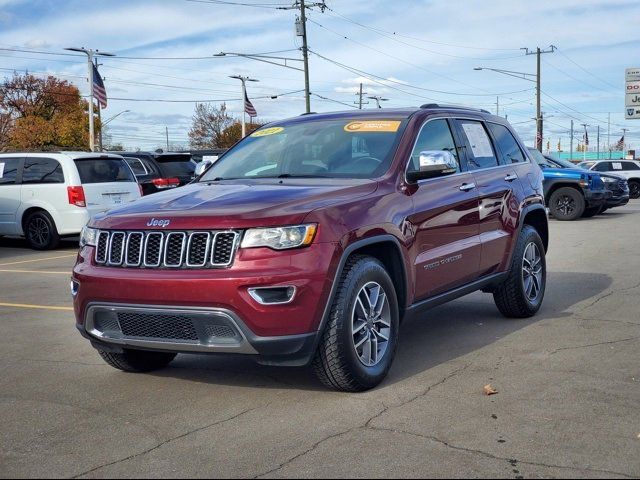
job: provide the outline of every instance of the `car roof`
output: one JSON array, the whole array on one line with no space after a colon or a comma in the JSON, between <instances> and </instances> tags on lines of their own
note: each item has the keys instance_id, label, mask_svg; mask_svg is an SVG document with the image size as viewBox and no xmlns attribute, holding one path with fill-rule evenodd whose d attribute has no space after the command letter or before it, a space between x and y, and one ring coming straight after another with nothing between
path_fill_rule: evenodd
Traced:
<instances>
[{"instance_id":1,"label":"car roof","mask_svg":"<svg viewBox=\"0 0 640 480\"><path fill-rule=\"evenodd\" d=\"M105 158L121 159L122 157L115 154L104 152L94 152L72 151L25 152L19 152L6 152L0 153L0 157L13 157L17 156L24 157L48 157L56 159L69 159L73 160L77 159L96 158Z\"/></svg>"}]
</instances>

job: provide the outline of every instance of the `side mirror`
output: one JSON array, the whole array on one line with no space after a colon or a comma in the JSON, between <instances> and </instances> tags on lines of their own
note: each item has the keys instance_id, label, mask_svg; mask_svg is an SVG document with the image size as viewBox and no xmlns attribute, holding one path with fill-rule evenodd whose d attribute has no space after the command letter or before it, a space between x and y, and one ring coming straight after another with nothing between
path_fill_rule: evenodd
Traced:
<instances>
[{"instance_id":1,"label":"side mirror","mask_svg":"<svg viewBox=\"0 0 640 480\"><path fill-rule=\"evenodd\" d=\"M419 171L408 172L407 176L409 181L414 182L419 180L433 178L452 174L458 172L458 164L456 159L451 152L444 150L434 150L430 151L424 151L420 152L419 161Z\"/></svg>"},{"instance_id":2,"label":"side mirror","mask_svg":"<svg viewBox=\"0 0 640 480\"><path fill-rule=\"evenodd\" d=\"M203 174L206 169L211 165L213 164L213 162L209 160L203 160L203 161L197 164L195 169L195 173L196 177L198 177Z\"/></svg>"}]
</instances>

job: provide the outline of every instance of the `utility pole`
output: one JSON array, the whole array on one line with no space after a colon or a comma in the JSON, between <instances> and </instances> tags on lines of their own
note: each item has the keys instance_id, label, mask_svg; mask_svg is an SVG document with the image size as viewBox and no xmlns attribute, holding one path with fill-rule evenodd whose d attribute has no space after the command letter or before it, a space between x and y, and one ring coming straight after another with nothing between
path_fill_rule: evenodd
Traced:
<instances>
[{"instance_id":1,"label":"utility pole","mask_svg":"<svg viewBox=\"0 0 640 480\"><path fill-rule=\"evenodd\" d=\"M628 131L627 127L622 129L623 135L623 159L626 158L626 131Z\"/></svg>"},{"instance_id":2,"label":"utility pole","mask_svg":"<svg viewBox=\"0 0 640 480\"><path fill-rule=\"evenodd\" d=\"M100 130L98 140L98 151L102 152L103 150L103 126L101 120L101 109L99 105L98 108L98 120L100 124ZM97 58L95 58L95 63L96 71L98 71L98 67L103 64L99 64Z\"/></svg>"},{"instance_id":3,"label":"utility pole","mask_svg":"<svg viewBox=\"0 0 640 480\"><path fill-rule=\"evenodd\" d=\"M574 131L574 122L575 121L571 120L570 137L570 154L569 161L572 161L573 157L573 151Z\"/></svg>"},{"instance_id":4,"label":"utility pole","mask_svg":"<svg viewBox=\"0 0 640 480\"><path fill-rule=\"evenodd\" d=\"M580 124L584 127L583 147L583 161L586 161L586 155L588 147L588 137L587 128L589 125L585 123L582 123L584 124Z\"/></svg>"},{"instance_id":5,"label":"utility pole","mask_svg":"<svg viewBox=\"0 0 640 480\"><path fill-rule=\"evenodd\" d=\"M112 57L116 55L91 49L71 47L64 50L79 52L86 54L87 58L88 68L89 94L89 147L91 152L95 151L95 138L94 115L93 106L94 108L94 83L93 72L94 66L93 59L97 56L108 56Z\"/></svg>"},{"instance_id":6,"label":"utility pole","mask_svg":"<svg viewBox=\"0 0 640 480\"><path fill-rule=\"evenodd\" d=\"M610 135L611 115L611 113L609 113L608 116L608 120L607 139L607 148L609 152L609 159L611 159L611 152Z\"/></svg>"},{"instance_id":7,"label":"utility pole","mask_svg":"<svg viewBox=\"0 0 640 480\"><path fill-rule=\"evenodd\" d=\"M543 137L543 131L541 111L541 55L554 52L556 48L552 44L548 50L542 50L538 46L535 51L532 51L527 48L524 48L526 55L536 55L537 72L536 77L537 111L536 116L537 129L536 138L536 148L540 151L542 151Z\"/></svg>"},{"instance_id":8,"label":"utility pole","mask_svg":"<svg viewBox=\"0 0 640 480\"><path fill-rule=\"evenodd\" d=\"M359 93L355 94L358 95L358 100L354 102L358 107L361 111L363 105L370 103L368 102L363 102L363 95L367 95L367 92L363 92L363 85L361 82L359 85Z\"/></svg>"},{"instance_id":9,"label":"utility pole","mask_svg":"<svg viewBox=\"0 0 640 480\"><path fill-rule=\"evenodd\" d=\"M166 140L166 150L168 153L169 149L169 141L168 130L168 126L165 126Z\"/></svg>"},{"instance_id":10,"label":"utility pole","mask_svg":"<svg viewBox=\"0 0 640 480\"><path fill-rule=\"evenodd\" d=\"M234 75L229 78L240 80L242 85L242 99L243 105L242 128L242 138L246 137L246 110L244 102L247 97L246 88L246 82L258 82L259 80L239 75Z\"/></svg>"},{"instance_id":11,"label":"utility pole","mask_svg":"<svg viewBox=\"0 0 640 480\"><path fill-rule=\"evenodd\" d=\"M311 113L310 94L310 80L309 75L308 52L308 46L306 22L306 11L305 0L300 0L300 4L302 35L302 49L304 68L306 114Z\"/></svg>"},{"instance_id":12,"label":"utility pole","mask_svg":"<svg viewBox=\"0 0 640 480\"><path fill-rule=\"evenodd\" d=\"M601 159L600 158L600 127L598 124L597 129L597 160Z\"/></svg>"}]
</instances>

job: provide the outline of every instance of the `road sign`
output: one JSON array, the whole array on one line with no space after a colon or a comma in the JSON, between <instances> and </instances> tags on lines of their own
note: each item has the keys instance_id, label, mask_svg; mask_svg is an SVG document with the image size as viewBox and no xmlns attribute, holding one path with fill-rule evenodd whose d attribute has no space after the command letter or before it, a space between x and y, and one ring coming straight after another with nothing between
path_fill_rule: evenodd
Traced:
<instances>
[{"instance_id":1,"label":"road sign","mask_svg":"<svg viewBox=\"0 0 640 480\"><path fill-rule=\"evenodd\" d=\"M627 68L625 71L625 119L640 119L640 68Z\"/></svg>"},{"instance_id":2,"label":"road sign","mask_svg":"<svg viewBox=\"0 0 640 480\"><path fill-rule=\"evenodd\" d=\"M640 81L640 68L627 68L625 74L625 81L628 82L636 81Z\"/></svg>"},{"instance_id":3,"label":"road sign","mask_svg":"<svg viewBox=\"0 0 640 480\"><path fill-rule=\"evenodd\" d=\"M625 118L628 119L640 119L640 106L636 107L632 106L629 106L625 107Z\"/></svg>"}]
</instances>

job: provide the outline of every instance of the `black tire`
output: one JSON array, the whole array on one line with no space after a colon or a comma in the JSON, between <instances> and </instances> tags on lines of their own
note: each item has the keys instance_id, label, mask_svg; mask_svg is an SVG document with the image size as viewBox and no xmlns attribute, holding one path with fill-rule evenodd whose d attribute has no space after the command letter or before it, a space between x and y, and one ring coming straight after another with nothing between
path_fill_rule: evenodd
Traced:
<instances>
[{"instance_id":1,"label":"black tire","mask_svg":"<svg viewBox=\"0 0 640 480\"><path fill-rule=\"evenodd\" d=\"M115 353L99 350L97 351L106 363L115 368L126 372L139 373L149 372L165 368L176 357L176 353L153 352L137 350L131 350L125 349L123 353Z\"/></svg>"},{"instance_id":2,"label":"black tire","mask_svg":"<svg viewBox=\"0 0 640 480\"><path fill-rule=\"evenodd\" d=\"M581 217L585 210L585 200L581 192L574 188L570 187L562 187L553 192L550 198L549 205L551 213L555 219L562 221L570 221L575 220Z\"/></svg>"},{"instance_id":3,"label":"black tire","mask_svg":"<svg viewBox=\"0 0 640 480\"><path fill-rule=\"evenodd\" d=\"M538 233L532 226L524 225L517 242L508 276L505 282L494 291L494 300L501 313L508 318L527 318L535 315L542 305L546 288L546 277L547 279L545 252L543 243ZM535 245L540 256L541 279L537 296L533 299L527 295L526 286L526 276L524 271L525 261L525 253L531 244Z\"/></svg>"},{"instance_id":4,"label":"black tire","mask_svg":"<svg viewBox=\"0 0 640 480\"><path fill-rule=\"evenodd\" d=\"M590 218L595 216L603 212L603 208L604 207L601 206L597 207L590 207L585 209L583 214L582 217L585 218Z\"/></svg>"},{"instance_id":5,"label":"black tire","mask_svg":"<svg viewBox=\"0 0 640 480\"><path fill-rule=\"evenodd\" d=\"M312 366L319 380L328 388L349 392L361 392L375 387L381 383L388 373L395 355L398 341L399 319L399 312L396 292L392 280L382 264L376 259L368 256L356 255L349 258L343 270L329 316L328 322L322 335ZM364 321L367 326L359 333L353 333L353 317L356 313L357 297L368 285L376 284L382 288L388 300L385 313L389 326L388 338L384 352L379 356L378 363L368 367L361 359L353 336L358 335L368 336L375 339L376 353L379 339L370 327L376 328L374 324ZM370 360L372 350L373 346L369 346Z\"/></svg>"},{"instance_id":6,"label":"black tire","mask_svg":"<svg viewBox=\"0 0 640 480\"><path fill-rule=\"evenodd\" d=\"M29 215L24 223L24 235L30 247L35 250L51 250L57 248L60 242L60 237L52 217L46 211L38 211Z\"/></svg>"},{"instance_id":7,"label":"black tire","mask_svg":"<svg viewBox=\"0 0 640 480\"><path fill-rule=\"evenodd\" d=\"M640 181L636 180L631 180L627 183L629 184L630 198L633 199L639 199L640 197Z\"/></svg>"},{"instance_id":8,"label":"black tire","mask_svg":"<svg viewBox=\"0 0 640 480\"><path fill-rule=\"evenodd\" d=\"M601 212L600 210L599 214L603 214L610 209L607 207L602 207Z\"/></svg>"}]
</instances>

